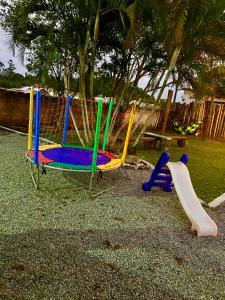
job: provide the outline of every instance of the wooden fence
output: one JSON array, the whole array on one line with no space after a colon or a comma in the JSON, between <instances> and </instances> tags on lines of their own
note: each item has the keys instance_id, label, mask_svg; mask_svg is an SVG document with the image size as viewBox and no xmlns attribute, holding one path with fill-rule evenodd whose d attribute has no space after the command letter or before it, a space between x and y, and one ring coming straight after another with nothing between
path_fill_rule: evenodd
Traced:
<instances>
[{"instance_id":1,"label":"wooden fence","mask_svg":"<svg viewBox=\"0 0 225 300\"><path fill-rule=\"evenodd\" d=\"M218 103L213 104L213 108L211 116L211 117L212 118L207 120L208 111L209 113L210 104L211 103L207 102L206 108L205 121L204 123L205 125L208 120L210 128L208 137L212 139L220 139L225 140L225 103L221 104L223 103L218 104Z\"/></svg>"},{"instance_id":2,"label":"wooden fence","mask_svg":"<svg viewBox=\"0 0 225 300\"><path fill-rule=\"evenodd\" d=\"M193 103L188 105L179 103L172 103L170 109L166 130L173 131L173 120L176 120L180 122L185 126L189 125L196 122L201 121L202 125L200 131L201 136L205 136L207 127L207 138L222 140L225 140L225 102L204 102L199 104ZM16 92L0 88L0 125L13 128L26 130L28 122L29 108L29 94L24 94L20 92ZM151 119L150 128L154 130L161 130L165 113L166 103L160 109L155 111ZM139 122L139 126L143 126L147 119L151 108L145 109L138 108L135 117L135 121ZM129 117L129 109L127 112L127 117ZM58 101L57 97L54 101ZM210 109L210 105L212 105L212 109Z\"/></svg>"},{"instance_id":3,"label":"wooden fence","mask_svg":"<svg viewBox=\"0 0 225 300\"><path fill-rule=\"evenodd\" d=\"M200 135L205 137L205 131L208 124L209 130L207 138L214 139L225 140L225 102L220 103L216 102L212 104L213 106L212 110L211 115L209 115L210 109L210 105L211 105L210 101L206 101L206 102L198 104L194 103L187 105L188 104L175 103L171 104L168 120L167 127L169 131L173 130L173 121L176 120L185 126L190 125L199 121L203 123L202 124L200 130ZM152 129L160 130L162 127L165 111L165 105L163 105L160 111L156 111L151 126Z\"/></svg>"}]
</instances>

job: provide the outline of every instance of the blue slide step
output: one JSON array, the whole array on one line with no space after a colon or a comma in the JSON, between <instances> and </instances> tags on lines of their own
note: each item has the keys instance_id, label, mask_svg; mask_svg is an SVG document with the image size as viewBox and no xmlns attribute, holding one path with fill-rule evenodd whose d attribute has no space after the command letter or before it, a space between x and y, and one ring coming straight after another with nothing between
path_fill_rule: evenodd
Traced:
<instances>
[{"instance_id":1,"label":"blue slide step","mask_svg":"<svg viewBox=\"0 0 225 300\"><path fill-rule=\"evenodd\" d=\"M152 186L156 186L161 188L166 192L171 192L173 187L172 178L169 169L166 168L166 164L169 162L170 156L168 152L164 152L159 159L154 170L153 171L149 181L142 184L142 189L145 191L151 191ZM185 164L187 163L189 159L187 154L183 154L180 159L181 162Z\"/></svg>"}]
</instances>

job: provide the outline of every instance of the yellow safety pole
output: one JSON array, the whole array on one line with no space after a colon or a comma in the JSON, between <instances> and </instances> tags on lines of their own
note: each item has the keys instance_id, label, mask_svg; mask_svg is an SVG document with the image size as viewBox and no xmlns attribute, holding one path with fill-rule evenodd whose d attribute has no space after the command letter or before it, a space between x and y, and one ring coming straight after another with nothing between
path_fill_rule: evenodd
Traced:
<instances>
[{"instance_id":1,"label":"yellow safety pole","mask_svg":"<svg viewBox=\"0 0 225 300\"><path fill-rule=\"evenodd\" d=\"M126 157L129 143L130 135L131 135L131 131L132 127L135 114L135 105L134 105L131 110L130 115L130 117L127 131L124 147L122 155L122 163L124 162Z\"/></svg>"},{"instance_id":2,"label":"yellow safety pole","mask_svg":"<svg viewBox=\"0 0 225 300\"><path fill-rule=\"evenodd\" d=\"M28 135L28 151L32 150L32 142L33 120L33 97L34 93L33 91L33 87L31 87L30 92L30 96L29 113L29 118Z\"/></svg>"}]
</instances>

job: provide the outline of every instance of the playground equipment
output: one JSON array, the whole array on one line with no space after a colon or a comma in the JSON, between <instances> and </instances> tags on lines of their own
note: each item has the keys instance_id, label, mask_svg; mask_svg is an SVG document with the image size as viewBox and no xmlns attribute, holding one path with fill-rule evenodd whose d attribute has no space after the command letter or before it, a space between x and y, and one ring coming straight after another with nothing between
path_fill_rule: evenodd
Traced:
<instances>
[{"instance_id":1,"label":"playground equipment","mask_svg":"<svg viewBox=\"0 0 225 300\"><path fill-rule=\"evenodd\" d=\"M191 180L189 172L186 166L188 159L188 155L185 154L181 156L180 161L176 162L169 162L169 153L164 152L161 156L148 182L142 184L142 189L145 191L151 191L152 186L157 186L161 188L166 192L171 192L173 187L175 187L178 197L181 203L183 208L192 224L191 229L193 231L197 231L197 236L217 236L217 226L215 223L204 210L194 190Z\"/></svg>"},{"instance_id":2,"label":"playground equipment","mask_svg":"<svg viewBox=\"0 0 225 300\"><path fill-rule=\"evenodd\" d=\"M134 113L135 107L132 107L128 124L123 152L121 159L113 154L106 151L113 104L113 99L111 99L108 106L104 104L101 97L97 101L78 99L73 99L69 95L66 101L64 98L43 97L39 91L36 92L36 102L34 107L34 94L31 88L30 99L28 142L28 151L26 155L31 164L31 175L35 188L38 189L39 185L40 167L43 174L46 173L46 168L64 171L77 172L90 172L89 193L93 196L97 196L92 194L92 185L94 176L96 172L104 172L119 169L123 164L125 160L127 152L130 134L134 117ZM102 141L102 145L100 147L100 141Z\"/></svg>"}]
</instances>

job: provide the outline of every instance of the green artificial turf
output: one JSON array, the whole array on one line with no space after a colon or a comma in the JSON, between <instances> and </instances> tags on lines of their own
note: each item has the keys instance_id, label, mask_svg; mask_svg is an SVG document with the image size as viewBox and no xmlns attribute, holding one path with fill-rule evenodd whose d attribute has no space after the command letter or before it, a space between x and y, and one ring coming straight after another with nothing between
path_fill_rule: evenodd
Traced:
<instances>
[{"instance_id":1,"label":"green artificial turf","mask_svg":"<svg viewBox=\"0 0 225 300\"><path fill-rule=\"evenodd\" d=\"M200 138L196 137L190 137L187 144L186 148L179 148L174 141L170 149L171 161L177 161L183 153L187 153L189 156L189 161L187 165L189 170L194 188L199 198L200 198L207 202L211 201L218 196L225 192L225 143L221 142L213 141L204 141ZM151 150L139 150L137 155L145 159L155 165L160 157L161 153L160 151L149 149Z\"/></svg>"}]
</instances>

